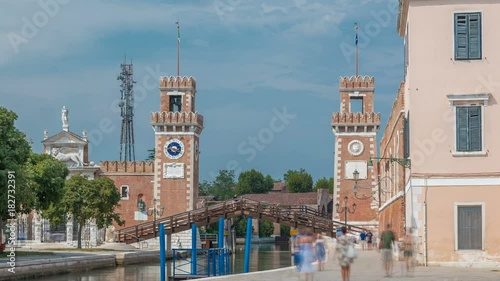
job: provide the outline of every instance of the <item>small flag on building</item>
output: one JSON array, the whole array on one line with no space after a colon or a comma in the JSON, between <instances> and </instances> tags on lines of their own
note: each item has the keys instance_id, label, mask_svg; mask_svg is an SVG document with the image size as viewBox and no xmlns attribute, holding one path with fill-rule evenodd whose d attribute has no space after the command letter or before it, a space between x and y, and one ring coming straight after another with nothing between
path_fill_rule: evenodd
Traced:
<instances>
[{"instance_id":1,"label":"small flag on building","mask_svg":"<svg viewBox=\"0 0 500 281\"><path fill-rule=\"evenodd\" d=\"M355 44L357 47L358 43L358 25L356 22L355 24L356 33L355 38Z\"/></svg>"},{"instance_id":2,"label":"small flag on building","mask_svg":"<svg viewBox=\"0 0 500 281\"><path fill-rule=\"evenodd\" d=\"M177 35L178 39L178 42L180 42L180 27L179 22L176 22L178 31Z\"/></svg>"}]
</instances>

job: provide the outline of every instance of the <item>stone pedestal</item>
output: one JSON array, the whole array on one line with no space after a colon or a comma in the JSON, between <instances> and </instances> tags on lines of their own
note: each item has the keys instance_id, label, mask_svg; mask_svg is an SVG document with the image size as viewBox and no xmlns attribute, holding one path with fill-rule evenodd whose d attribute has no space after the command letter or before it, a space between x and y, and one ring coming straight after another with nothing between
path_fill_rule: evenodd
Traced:
<instances>
[{"instance_id":1,"label":"stone pedestal","mask_svg":"<svg viewBox=\"0 0 500 281\"><path fill-rule=\"evenodd\" d=\"M97 245L97 226L95 222L95 220L91 220L89 225L90 227L90 240L89 242L91 247L96 247Z\"/></svg>"},{"instance_id":2,"label":"stone pedestal","mask_svg":"<svg viewBox=\"0 0 500 281\"><path fill-rule=\"evenodd\" d=\"M41 243L42 241L42 226L41 222L35 222L34 227L34 242L37 243Z\"/></svg>"},{"instance_id":3,"label":"stone pedestal","mask_svg":"<svg viewBox=\"0 0 500 281\"><path fill-rule=\"evenodd\" d=\"M66 241L68 244L72 244L73 242L73 223L68 222L66 225Z\"/></svg>"}]
</instances>

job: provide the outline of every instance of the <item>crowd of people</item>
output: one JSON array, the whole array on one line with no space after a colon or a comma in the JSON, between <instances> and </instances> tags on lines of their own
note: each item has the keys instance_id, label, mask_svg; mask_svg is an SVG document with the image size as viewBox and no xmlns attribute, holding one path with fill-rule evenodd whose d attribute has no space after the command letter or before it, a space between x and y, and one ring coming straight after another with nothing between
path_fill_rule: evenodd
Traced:
<instances>
[{"instance_id":1,"label":"crowd of people","mask_svg":"<svg viewBox=\"0 0 500 281\"><path fill-rule=\"evenodd\" d=\"M358 237L348 233L347 227L342 227L336 238L333 257L340 266L341 276L343 281L350 281L351 265L354 262L358 255L355 245L359 240L360 247L362 251L369 251L376 248L381 254L386 278L393 275L393 251L397 249L401 250L403 254L405 262L403 268L403 272L409 275L413 273L413 269L415 265L415 259L414 248L415 244L411 228L406 233L398 245L395 233L391 229L391 225L387 223L378 240L371 231L362 231ZM300 273L304 275L305 281L313 280L313 274L317 271L323 271L325 263L328 257L328 246L321 234L314 234L311 229L301 229L299 235L295 237L292 243L292 254L294 258L294 263Z\"/></svg>"}]
</instances>

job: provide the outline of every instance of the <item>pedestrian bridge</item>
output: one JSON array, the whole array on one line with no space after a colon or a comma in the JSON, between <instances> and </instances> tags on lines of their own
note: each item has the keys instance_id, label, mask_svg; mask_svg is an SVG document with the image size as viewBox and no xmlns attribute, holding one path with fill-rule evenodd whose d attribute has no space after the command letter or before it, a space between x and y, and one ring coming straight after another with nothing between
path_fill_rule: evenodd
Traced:
<instances>
[{"instance_id":1,"label":"pedestrian bridge","mask_svg":"<svg viewBox=\"0 0 500 281\"><path fill-rule=\"evenodd\" d=\"M332 237L336 237L336 229L345 225L343 222L334 220L312 208L305 206L298 206L288 207L262 202L255 201L244 198L236 202L232 200L223 201L213 205L158 219L154 222L147 222L124 228L117 232L117 242L123 242L129 244L138 242L142 240L154 238L159 232L159 225L163 224L165 232L167 235L184 231L191 229L191 225L195 223L198 227L208 225L217 221L221 218L228 219L241 216L246 216L296 228L310 228L316 233L324 233L328 236ZM365 229L358 226L348 225L350 231L358 233Z\"/></svg>"}]
</instances>

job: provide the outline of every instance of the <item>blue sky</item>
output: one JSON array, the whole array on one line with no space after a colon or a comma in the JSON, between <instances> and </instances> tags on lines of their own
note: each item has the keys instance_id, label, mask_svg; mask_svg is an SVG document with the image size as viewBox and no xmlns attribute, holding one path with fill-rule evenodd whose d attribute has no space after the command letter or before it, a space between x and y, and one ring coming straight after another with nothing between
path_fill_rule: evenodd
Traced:
<instances>
[{"instance_id":1,"label":"blue sky","mask_svg":"<svg viewBox=\"0 0 500 281\"><path fill-rule=\"evenodd\" d=\"M61 109L64 104L69 111L70 130L79 134L86 129L92 142L90 159L95 162L119 159L120 117L116 104L120 96L118 76L125 52L133 60L136 80L135 140L136 160L147 158L147 150L154 146L154 133L150 124L150 112L159 110L158 77L176 74L176 20L181 23L181 74L197 78L197 110L204 116L205 126L200 143L200 180L212 180L219 170L228 168L240 171L255 169L279 179L289 169L306 169L315 179L333 175L334 138L330 127L331 113L339 110L338 77L354 75L354 22L359 23L359 74L374 76L376 81L375 110L382 113L384 129L403 74L403 40L396 34L397 0L215 0L199 1L65 0L22 1L10 0L0 2L0 104L14 110L19 116L16 126L32 138L35 152L41 152L44 128L52 135L61 131ZM249 155L249 137L260 137L268 138L260 144L253 158ZM290 114L284 125L279 122L269 123L276 118L276 110Z\"/></svg>"}]
</instances>

